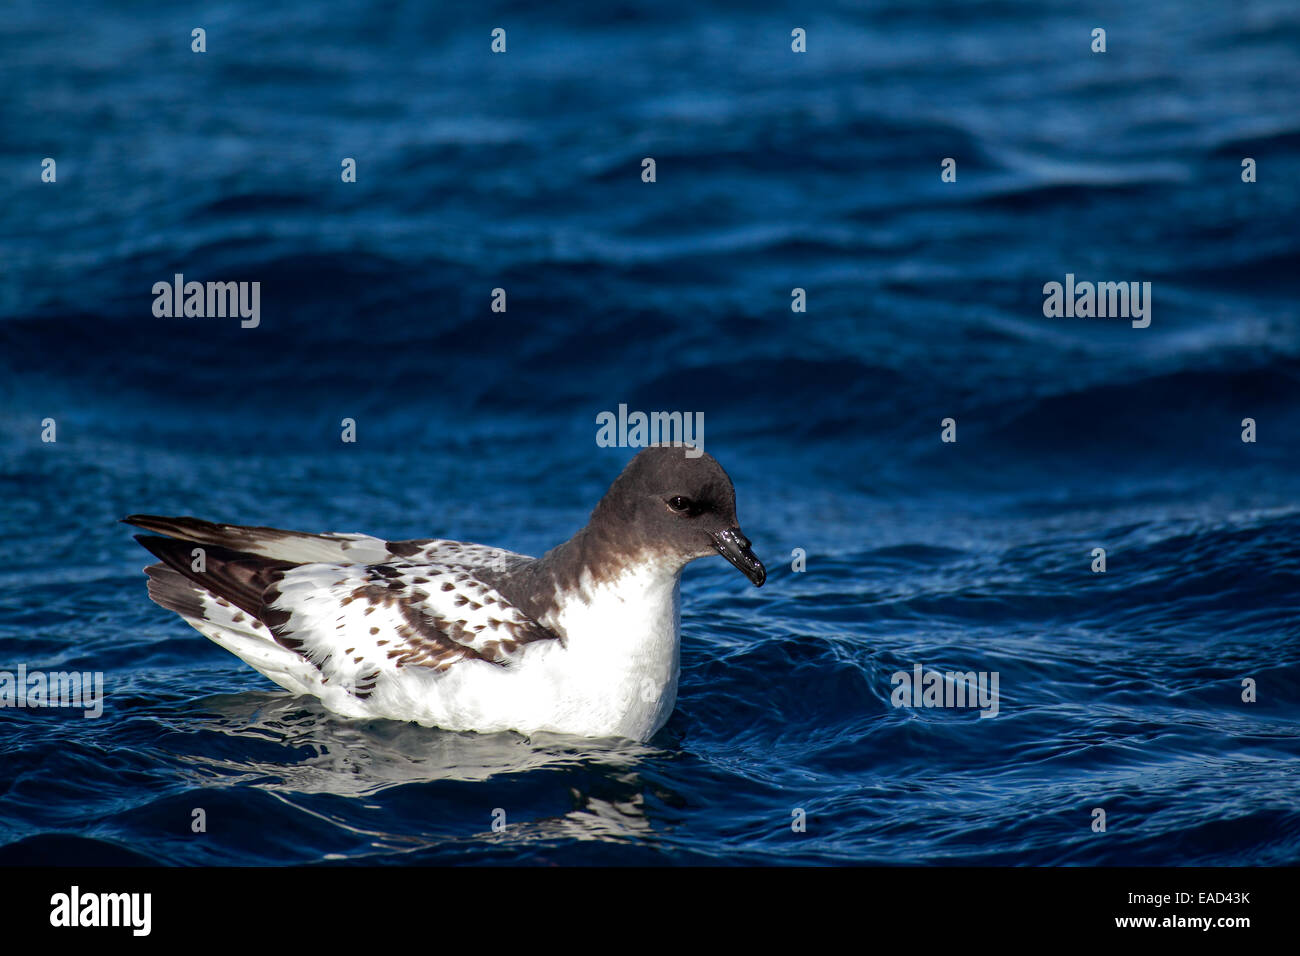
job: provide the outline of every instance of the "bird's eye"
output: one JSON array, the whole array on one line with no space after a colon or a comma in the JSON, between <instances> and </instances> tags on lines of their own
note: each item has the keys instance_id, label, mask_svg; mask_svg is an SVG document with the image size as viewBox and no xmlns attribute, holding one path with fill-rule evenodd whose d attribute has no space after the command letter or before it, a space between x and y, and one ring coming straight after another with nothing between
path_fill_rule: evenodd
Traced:
<instances>
[{"instance_id":1,"label":"bird's eye","mask_svg":"<svg viewBox=\"0 0 1300 956\"><path fill-rule=\"evenodd\" d=\"M668 503L670 508L676 512L685 513L693 510L693 502L688 498L679 495L670 499Z\"/></svg>"}]
</instances>

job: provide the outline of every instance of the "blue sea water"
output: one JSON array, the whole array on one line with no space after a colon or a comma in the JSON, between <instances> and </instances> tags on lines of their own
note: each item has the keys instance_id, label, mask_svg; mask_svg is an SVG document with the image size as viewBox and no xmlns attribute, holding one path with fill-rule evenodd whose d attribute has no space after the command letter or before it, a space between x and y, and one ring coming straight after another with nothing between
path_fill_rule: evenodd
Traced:
<instances>
[{"instance_id":1,"label":"blue sea water","mask_svg":"<svg viewBox=\"0 0 1300 956\"><path fill-rule=\"evenodd\" d=\"M81 2L17 2L0 19L0 530L0 669L103 671L105 713L0 709L0 861L197 863L1294 864L1300 861L1300 85L1300 9L1290 0L1219 3L737 3ZM758 591L719 559L693 564L683 578L683 670L677 712L650 745L476 734L332 717L312 701L292 698L146 598L143 553L117 518L141 511L283 527L483 541L536 555L572 534L633 452L595 445L596 415L619 407L704 413L704 444L734 477L741 521L770 575ZM260 281L262 321L153 317L151 287L179 272L188 279ZM1043 284L1065 278L1152 282L1152 322L1043 317ZM999 714L891 705L892 675L915 667L999 674ZM492 28L507 29L507 53L490 53ZM57 159L57 183L40 182L42 158ZM792 28L806 29L808 53L791 53ZM207 53L190 52L192 28L207 30ZM940 182L942 158L957 159L957 182ZM1258 183L1241 182L1242 158L1257 160ZM357 159L357 182L341 183L342 158ZM1107 29L1107 53L1089 51L1096 26ZM791 313L793 288L807 290L807 313ZM356 420L358 442L340 442L342 419ZM496 287L508 290L508 312L489 309ZM952 417L958 442L940 442L940 421ZM640 181L645 156L656 158L657 182Z\"/></svg>"}]
</instances>

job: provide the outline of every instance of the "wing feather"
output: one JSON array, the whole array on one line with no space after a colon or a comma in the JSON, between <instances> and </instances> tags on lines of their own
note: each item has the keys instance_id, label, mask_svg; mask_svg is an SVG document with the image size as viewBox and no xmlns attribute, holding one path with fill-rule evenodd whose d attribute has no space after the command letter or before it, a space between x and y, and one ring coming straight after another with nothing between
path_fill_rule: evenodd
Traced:
<instances>
[{"instance_id":1,"label":"wing feather","mask_svg":"<svg viewBox=\"0 0 1300 956\"><path fill-rule=\"evenodd\" d=\"M469 569L428 565L347 566L312 564L289 570L264 595L266 611L263 615L278 641L317 665L326 682L372 685L408 666L443 672L463 662L477 661L505 667L516 661L527 645L540 641L560 641L559 636L518 609Z\"/></svg>"},{"instance_id":2,"label":"wing feather","mask_svg":"<svg viewBox=\"0 0 1300 956\"><path fill-rule=\"evenodd\" d=\"M186 516L173 517L135 514L122 519L127 523L170 537L297 564L326 563L345 565L395 563L436 564L488 568L501 572L530 558L503 549L442 539L421 539L389 541L370 535L355 533L333 533L315 534L264 527L221 524Z\"/></svg>"}]
</instances>

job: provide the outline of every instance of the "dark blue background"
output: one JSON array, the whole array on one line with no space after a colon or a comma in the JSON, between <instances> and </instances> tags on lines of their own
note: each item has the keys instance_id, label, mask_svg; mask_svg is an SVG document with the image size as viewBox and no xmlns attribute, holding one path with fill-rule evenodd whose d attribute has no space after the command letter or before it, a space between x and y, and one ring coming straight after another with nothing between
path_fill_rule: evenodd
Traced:
<instances>
[{"instance_id":1,"label":"dark blue background","mask_svg":"<svg viewBox=\"0 0 1300 956\"><path fill-rule=\"evenodd\" d=\"M1300 11L1293 2L996 3L606 3L19 3L0 16L0 667L104 670L109 698L99 721L71 712L0 711L0 838L10 859L258 863L322 861L1227 864L1300 862L1300 636L1297 632L1300 328ZM742 522L771 573L761 592L717 559L688 568L683 585L683 677L677 713L650 748L454 734L394 723L347 723L293 699L146 599L142 553L116 519L136 510L296 528L471 539L537 554L575 531L631 451L595 447L595 415L619 405L704 412L706 446L734 476ZM889 675L914 665L1001 673L1001 714L891 708ZM220 319L155 319L150 288L172 277L262 282L261 327ZM1152 324L1042 317L1043 283L1079 279L1153 282ZM958 419L958 443L939 442L940 419ZM1108 29L1108 53L1089 52L1092 27ZM808 290L808 314L790 313L791 288ZM958 182L940 183L941 158L958 159ZM43 157L58 159L58 183L39 182ZM357 158L358 182L340 183L341 158ZM790 52L792 28L808 30L808 54ZM642 157L658 160L658 183L640 182ZM1109 551L1106 575L1089 571L1094 546ZM508 29L508 53L488 52L496 26ZM358 421L358 443L339 442L342 418ZM194 26L207 29L207 54L189 52ZM39 441L44 417L58 420L57 444ZM1258 160L1258 183L1240 181L1244 156ZM508 290L508 313L488 310L496 286ZM193 808L207 810L208 833L189 832ZM1258 421L1258 443L1239 440L1243 417ZM1108 832L1090 831L1092 808L1108 810ZM1259 702L1240 702L1244 677L1258 681ZM792 809L808 811L807 833L790 832ZM807 572L790 570L792 549L807 550Z\"/></svg>"}]
</instances>

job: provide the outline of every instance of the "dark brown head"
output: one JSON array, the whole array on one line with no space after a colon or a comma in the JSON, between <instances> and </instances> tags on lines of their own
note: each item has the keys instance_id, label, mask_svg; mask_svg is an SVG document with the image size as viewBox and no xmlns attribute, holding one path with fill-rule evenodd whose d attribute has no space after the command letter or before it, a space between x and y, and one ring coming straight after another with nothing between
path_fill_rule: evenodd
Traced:
<instances>
[{"instance_id":1,"label":"dark brown head","mask_svg":"<svg viewBox=\"0 0 1300 956\"><path fill-rule=\"evenodd\" d=\"M759 587L765 582L765 569L738 526L733 485L729 477L713 457L701 451L677 446L651 446L636 454L594 510L588 528L607 540L616 541L623 550L670 556L685 562L717 553L722 555Z\"/></svg>"}]
</instances>

